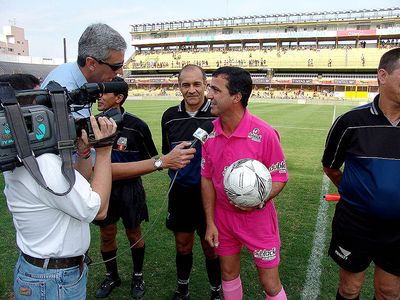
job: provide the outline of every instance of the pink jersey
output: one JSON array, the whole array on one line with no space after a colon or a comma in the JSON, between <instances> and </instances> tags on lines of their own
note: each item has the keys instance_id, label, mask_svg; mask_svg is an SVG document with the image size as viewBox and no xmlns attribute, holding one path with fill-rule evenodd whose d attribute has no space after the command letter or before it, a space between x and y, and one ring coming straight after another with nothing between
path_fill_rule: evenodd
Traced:
<instances>
[{"instance_id":1,"label":"pink jersey","mask_svg":"<svg viewBox=\"0 0 400 300\"><path fill-rule=\"evenodd\" d=\"M207 141L203 146L202 151L201 175L212 180L216 193L216 207L235 210L234 206L230 204L223 187L223 178L224 172L228 166L239 159L248 158L255 159L263 163L269 169L273 182L287 182L288 176L284 155L280 143L279 135L277 131L264 121L249 113L246 109L243 117L233 134L229 138L225 135L221 127L221 123L219 118L213 121L214 126L214 130Z\"/></svg>"}]
</instances>

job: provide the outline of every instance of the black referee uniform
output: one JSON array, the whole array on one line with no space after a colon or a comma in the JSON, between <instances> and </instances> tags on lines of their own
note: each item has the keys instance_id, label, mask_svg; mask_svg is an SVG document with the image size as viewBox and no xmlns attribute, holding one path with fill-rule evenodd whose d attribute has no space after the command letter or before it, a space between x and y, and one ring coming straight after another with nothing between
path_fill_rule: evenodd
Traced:
<instances>
[{"instance_id":1,"label":"black referee uniform","mask_svg":"<svg viewBox=\"0 0 400 300\"><path fill-rule=\"evenodd\" d=\"M135 228L144 220L148 221L148 209L145 200L145 194L140 175L134 178L123 180L113 181L108 212L106 219L101 221L95 221L99 225L106 225L116 223L121 216L125 228ZM148 159L158 154L148 126L144 121L134 115L127 112L121 107L121 112L123 115L123 119L122 123L123 127L118 134L113 146L111 159L113 163L121 163L139 161Z\"/></svg>"},{"instance_id":2,"label":"black referee uniform","mask_svg":"<svg viewBox=\"0 0 400 300\"><path fill-rule=\"evenodd\" d=\"M400 166L400 124L392 124L379 107L379 94L372 103L356 108L337 118L330 131L326 141L326 146L322 160L323 167L339 170L344 163L343 173L339 188L341 199L337 205L332 225L332 238L329 254L341 267L351 272L360 272L366 269L371 261L384 270L400 277L400 178L399 174Z\"/></svg>"},{"instance_id":3,"label":"black referee uniform","mask_svg":"<svg viewBox=\"0 0 400 300\"><path fill-rule=\"evenodd\" d=\"M201 150L201 143L197 143L195 156L187 166L179 171L178 175L169 195L169 199L168 212L166 224L169 229L176 232L192 232L196 231L202 237L204 237L205 231L205 220L201 197L200 174ZM177 145L183 141L190 141L194 139L193 134L204 122L213 120L216 118L210 114L210 103L206 98L203 104L193 117L186 112L184 99L178 106L171 107L164 112L161 122L162 132L162 153L167 154ZM175 176L175 171L169 169L168 173L171 179Z\"/></svg>"}]
</instances>

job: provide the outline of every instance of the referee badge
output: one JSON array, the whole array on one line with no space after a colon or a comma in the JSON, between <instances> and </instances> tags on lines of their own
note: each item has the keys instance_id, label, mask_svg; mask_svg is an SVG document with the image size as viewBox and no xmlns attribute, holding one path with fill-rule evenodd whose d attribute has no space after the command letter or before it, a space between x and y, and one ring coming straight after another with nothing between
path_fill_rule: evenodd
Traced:
<instances>
[{"instance_id":1,"label":"referee badge","mask_svg":"<svg viewBox=\"0 0 400 300\"><path fill-rule=\"evenodd\" d=\"M127 138L125 137L119 137L119 139L117 141L117 149L123 151L126 149L127 145Z\"/></svg>"}]
</instances>

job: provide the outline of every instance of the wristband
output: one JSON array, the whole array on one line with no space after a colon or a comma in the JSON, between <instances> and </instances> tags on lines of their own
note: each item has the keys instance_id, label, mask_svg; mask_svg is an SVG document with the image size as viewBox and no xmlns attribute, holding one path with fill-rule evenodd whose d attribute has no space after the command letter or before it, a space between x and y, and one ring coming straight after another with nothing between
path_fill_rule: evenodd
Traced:
<instances>
[{"instance_id":1,"label":"wristband","mask_svg":"<svg viewBox=\"0 0 400 300\"><path fill-rule=\"evenodd\" d=\"M84 159L88 159L91 155L91 148L89 147L90 148L86 148L86 150L82 151L83 152L77 151L77 156L80 158Z\"/></svg>"},{"instance_id":2,"label":"wristband","mask_svg":"<svg viewBox=\"0 0 400 300\"><path fill-rule=\"evenodd\" d=\"M87 154L91 152L91 148L89 147L87 148L84 149L86 150L80 151L78 148L77 153L82 156L86 156Z\"/></svg>"}]
</instances>

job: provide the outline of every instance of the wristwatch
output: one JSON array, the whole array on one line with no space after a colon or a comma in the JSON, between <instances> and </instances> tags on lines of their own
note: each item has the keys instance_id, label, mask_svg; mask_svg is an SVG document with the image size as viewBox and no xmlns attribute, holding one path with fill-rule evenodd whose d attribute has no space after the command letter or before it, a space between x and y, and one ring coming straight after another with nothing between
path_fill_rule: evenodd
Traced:
<instances>
[{"instance_id":1,"label":"wristwatch","mask_svg":"<svg viewBox=\"0 0 400 300\"><path fill-rule=\"evenodd\" d=\"M163 170L163 163L161 159L162 158L155 158L154 165L155 169L159 171Z\"/></svg>"}]
</instances>

